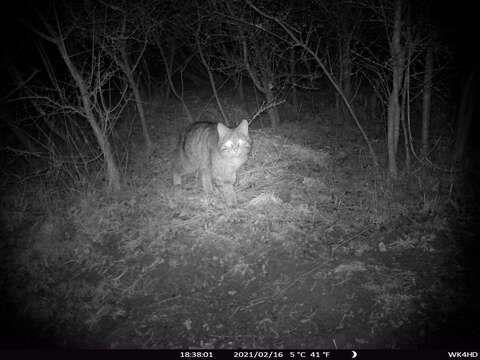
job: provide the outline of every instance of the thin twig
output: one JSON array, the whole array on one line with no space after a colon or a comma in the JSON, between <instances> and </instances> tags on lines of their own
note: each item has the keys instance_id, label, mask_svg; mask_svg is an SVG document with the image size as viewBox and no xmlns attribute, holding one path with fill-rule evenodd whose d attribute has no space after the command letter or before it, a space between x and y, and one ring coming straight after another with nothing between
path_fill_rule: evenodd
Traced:
<instances>
[{"instance_id":1,"label":"thin twig","mask_svg":"<svg viewBox=\"0 0 480 360\"><path fill-rule=\"evenodd\" d=\"M282 100L278 102L273 102L269 104L262 103L261 107L259 108L249 121L249 125L262 113L269 109L279 105L285 102L285 100Z\"/></svg>"},{"instance_id":2,"label":"thin twig","mask_svg":"<svg viewBox=\"0 0 480 360\"><path fill-rule=\"evenodd\" d=\"M340 87L334 79L331 73L327 69L316 53L305 43L299 39L285 23L277 18L264 12L251 3L249 0L246 0L247 4L259 14L264 17L273 21L279 25L289 36L293 41L293 46L298 46L302 48L313 57L339 95L342 99L345 105L360 131L368 147L374 165L378 170L378 160L376 154L366 133L360 123L348 100L346 98Z\"/></svg>"}]
</instances>

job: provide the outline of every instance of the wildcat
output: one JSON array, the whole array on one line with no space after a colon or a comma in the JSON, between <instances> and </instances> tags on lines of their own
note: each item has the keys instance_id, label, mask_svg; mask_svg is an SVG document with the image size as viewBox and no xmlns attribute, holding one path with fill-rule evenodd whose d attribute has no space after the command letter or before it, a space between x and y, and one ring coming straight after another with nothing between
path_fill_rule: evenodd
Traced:
<instances>
[{"instance_id":1,"label":"wildcat","mask_svg":"<svg viewBox=\"0 0 480 360\"><path fill-rule=\"evenodd\" d=\"M237 201L234 186L237 170L247 161L251 146L251 141L248 132L248 121L244 120L235 128L231 129L221 123L205 122L197 122L190 125L184 132L181 137L174 156L173 167L173 185L181 185L181 176L195 172L199 172L203 190L207 193L213 192L213 184L217 185L221 190L225 198L227 205L236 205Z\"/></svg>"}]
</instances>

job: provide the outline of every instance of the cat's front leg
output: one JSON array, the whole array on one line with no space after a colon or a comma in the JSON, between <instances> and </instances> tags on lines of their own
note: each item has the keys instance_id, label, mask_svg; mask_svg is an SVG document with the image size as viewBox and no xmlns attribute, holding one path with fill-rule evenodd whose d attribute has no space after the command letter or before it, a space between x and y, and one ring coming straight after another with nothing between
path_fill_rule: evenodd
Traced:
<instances>
[{"instance_id":1,"label":"cat's front leg","mask_svg":"<svg viewBox=\"0 0 480 360\"><path fill-rule=\"evenodd\" d=\"M175 172L173 174L173 182L174 186L180 186L181 184L181 175L179 173Z\"/></svg>"},{"instance_id":2,"label":"cat's front leg","mask_svg":"<svg viewBox=\"0 0 480 360\"><path fill-rule=\"evenodd\" d=\"M179 150L176 150L173 156L172 163L173 183L174 186L180 186L182 182L182 176L185 172L185 170L183 166L183 162L184 163Z\"/></svg>"},{"instance_id":3,"label":"cat's front leg","mask_svg":"<svg viewBox=\"0 0 480 360\"><path fill-rule=\"evenodd\" d=\"M234 188L233 183L227 182L229 183L223 183L221 187L227 205L232 206L237 205L237 201L236 194Z\"/></svg>"},{"instance_id":4,"label":"cat's front leg","mask_svg":"<svg viewBox=\"0 0 480 360\"><path fill-rule=\"evenodd\" d=\"M209 193L213 192L213 188L212 177L211 172L206 169L202 169L201 171L200 169L200 175L202 187L204 191L204 192Z\"/></svg>"}]
</instances>

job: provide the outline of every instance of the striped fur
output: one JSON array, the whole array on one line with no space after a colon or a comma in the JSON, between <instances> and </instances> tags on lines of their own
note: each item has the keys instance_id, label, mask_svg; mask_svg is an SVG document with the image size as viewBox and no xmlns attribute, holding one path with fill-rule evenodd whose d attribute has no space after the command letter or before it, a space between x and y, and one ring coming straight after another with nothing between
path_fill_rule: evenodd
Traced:
<instances>
[{"instance_id":1,"label":"striped fur","mask_svg":"<svg viewBox=\"0 0 480 360\"><path fill-rule=\"evenodd\" d=\"M221 123L205 122L197 122L190 125L182 135L175 153L173 165L173 185L181 185L181 176L199 171L203 191L207 193L213 192L213 183L220 188L228 205L233 205L237 203L234 187L237 170L246 162L251 146L251 142L248 132L248 122L244 119L237 128L231 129Z\"/></svg>"}]
</instances>

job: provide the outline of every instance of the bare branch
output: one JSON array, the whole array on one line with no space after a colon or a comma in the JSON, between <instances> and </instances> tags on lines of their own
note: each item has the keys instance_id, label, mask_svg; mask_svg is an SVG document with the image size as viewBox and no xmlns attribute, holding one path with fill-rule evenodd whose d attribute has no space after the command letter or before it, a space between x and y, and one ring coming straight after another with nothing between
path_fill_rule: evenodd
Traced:
<instances>
[{"instance_id":1,"label":"bare branch","mask_svg":"<svg viewBox=\"0 0 480 360\"><path fill-rule=\"evenodd\" d=\"M0 102L2 102L9 98L11 96L16 92L21 89L25 87L30 81L30 80L40 71L36 70L32 72L32 73L29 77L24 80L21 80L19 83L18 81L16 87L7 94L1 98L0 97ZM11 72L15 72L15 70L11 70Z\"/></svg>"},{"instance_id":2,"label":"bare branch","mask_svg":"<svg viewBox=\"0 0 480 360\"><path fill-rule=\"evenodd\" d=\"M259 115L268 110L272 108L282 104L285 103L285 100L280 100L282 101L275 102L269 103L271 104L262 103L261 107L259 108L251 118L248 123L251 124Z\"/></svg>"},{"instance_id":3,"label":"bare branch","mask_svg":"<svg viewBox=\"0 0 480 360\"><path fill-rule=\"evenodd\" d=\"M323 71L342 99L350 114L354 120L368 146L373 163L376 169L378 166L378 162L377 157L367 135L348 101L339 86L316 53L306 44L299 39L285 23L277 18L266 13L259 9L248 0L246 0L247 4L258 13L264 17L277 23L289 36L293 41L292 45L301 47L314 58L318 65Z\"/></svg>"}]
</instances>

